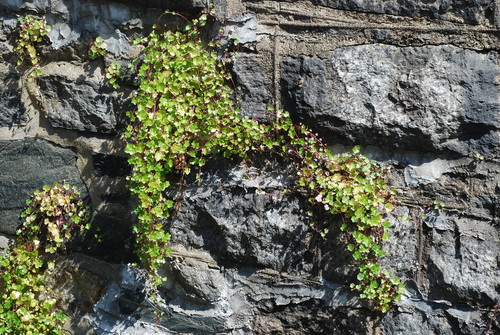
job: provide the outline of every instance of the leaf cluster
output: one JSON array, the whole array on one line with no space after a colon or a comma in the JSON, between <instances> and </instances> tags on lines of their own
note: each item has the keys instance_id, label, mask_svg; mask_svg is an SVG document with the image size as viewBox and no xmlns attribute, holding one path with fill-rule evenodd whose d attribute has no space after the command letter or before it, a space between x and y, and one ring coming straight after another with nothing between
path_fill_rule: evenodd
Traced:
<instances>
[{"instance_id":1,"label":"leaf cluster","mask_svg":"<svg viewBox=\"0 0 500 335\"><path fill-rule=\"evenodd\" d=\"M74 230L85 229L89 229L89 211L84 205L79 192L76 188L66 184L55 183L52 186L46 185L40 190L36 190L31 199L27 200L27 209L20 215L25 220L17 231L19 244L34 244L45 253L54 254L62 250L61 249L70 238Z\"/></svg>"},{"instance_id":2,"label":"leaf cluster","mask_svg":"<svg viewBox=\"0 0 500 335\"><path fill-rule=\"evenodd\" d=\"M22 246L16 246L1 259L0 277L0 295L2 302L0 306L0 333L16 335L20 334L45 335L61 335L61 327L66 318L64 314L55 310L56 300L50 297L50 290L45 286L44 271L44 263L38 249L31 250Z\"/></svg>"},{"instance_id":3,"label":"leaf cluster","mask_svg":"<svg viewBox=\"0 0 500 335\"><path fill-rule=\"evenodd\" d=\"M109 82L115 89L121 87L118 83L119 80L123 79L123 78L125 74L122 70L122 64L117 62L112 62L109 66L105 68L106 75L105 75Z\"/></svg>"},{"instance_id":4,"label":"leaf cluster","mask_svg":"<svg viewBox=\"0 0 500 335\"><path fill-rule=\"evenodd\" d=\"M40 60L37 53L36 45L43 41L43 37L47 35L51 30L51 26L46 24L45 19L36 19L31 15L26 15L26 16L18 18L20 25L19 37L16 41L16 46L14 50L19 54L17 65L19 67L27 61L29 61L31 67L36 67L36 71L32 73L36 76L41 73L39 66Z\"/></svg>"},{"instance_id":5,"label":"leaf cluster","mask_svg":"<svg viewBox=\"0 0 500 335\"><path fill-rule=\"evenodd\" d=\"M89 56L91 59L95 59L100 56L105 56L107 53L107 44L100 35L91 43L89 51Z\"/></svg>"},{"instance_id":6,"label":"leaf cluster","mask_svg":"<svg viewBox=\"0 0 500 335\"><path fill-rule=\"evenodd\" d=\"M53 270L54 264L53 258L62 248L77 228L88 229L89 212L81 201L79 192L68 185L63 185L56 183L52 186L45 185L42 190L35 191L32 197L27 200L27 208L21 215L24 221L18 230L16 244L5 256L0 259L0 294L2 302L0 306L0 333L5 334L59 335L66 317L55 309L56 300L50 296L50 290L45 284L45 272Z\"/></svg>"}]
</instances>

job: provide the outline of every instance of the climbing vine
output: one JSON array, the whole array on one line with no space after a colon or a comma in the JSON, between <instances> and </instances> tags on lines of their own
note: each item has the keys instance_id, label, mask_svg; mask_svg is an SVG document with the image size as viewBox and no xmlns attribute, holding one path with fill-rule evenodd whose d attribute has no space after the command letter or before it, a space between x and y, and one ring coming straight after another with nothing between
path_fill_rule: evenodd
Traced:
<instances>
[{"instance_id":1,"label":"climbing vine","mask_svg":"<svg viewBox=\"0 0 500 335\"><path fill-rule=\"evenodd\" d=\"M173 175L179 175L181 185L185 176L202 167L210 156L221 154L225 157L238 156L244 158L252 151L273 151L291 160L295 165L298 176L296 188L306 192L312 205L319 206L330 214L338 214L344 221L339 228L347 234L349 241L348 248L359 265L358 281L350 286L359 292L362 298L370 299L378 310L387 311L393 301L398 300L405 287L377 264L378 259L384 255L380 245L388 236L389 223L384 219L384 214L391 211L395 203L394 193L385 182L387 170L360 154L358 147L348 154L334 155L305 125L295 125L286 111L276 111L276 122L266 124L241 116L232 99L233 91L226 85L232 78L225 68L225 61L218 58L213 41L205 48L200 38L200 30L206 23L208 14L203 14L180 29L160 32L155 26L150 35L136 41L142 48L142 55L137 70L140 85L134 100L135 110L128 113L131 122L125 134L129 141L126 150L130 156L129 161L134 168L130 180L131 192L136 195L139 203L136 211L139 221L134 229L137 236L137 252L140 260L153 279L153 284L160 284L162 279L157 272L169 254L168 243L170 236L165 227L166 219L171 216L178 200L168 196Z\"/></svg>"},{"instance_id":2,"label":"climbing vine","mask_svg":"<svg viewBox=\"0 0 500 335\"><path fill-rule=\"evenodd\" d=\"M53 335L59 335L66 316L61 312L57 312L55 308L56 301L51 295L49 287L45 286L45 272L54 269L54 257L63 250L65 244L76 230L89 228L88 222L89 214L82 202L78 191L68 185L63 185L56 183L52 186L45 185L42 190L35 191L32 197L27 200L27 208L21 215L24 221L18 230L16 243L0 261L0 295L2 302L0 306L0 334Z\"/></svg>"},{"instance_id":3,"label":"climbing vine","mask_svg":"<svg viewBox=\"0 0 500 335\"><path fill-rule=\"evenodd\" d=\"M27 60L30 64L28 65L34 68L34 70L31 74L32 77L41 74L41 70L39 67L40 59L39 59L36 46L43 41L43 37L47 35L51 30L51 26L46 23L44 19L36 19L32 15L28 15L19 18L20 26L19 36L16 42L16 46L14 50L18 53L17 67L21 67Z\"/></svg>"}]
</instances>

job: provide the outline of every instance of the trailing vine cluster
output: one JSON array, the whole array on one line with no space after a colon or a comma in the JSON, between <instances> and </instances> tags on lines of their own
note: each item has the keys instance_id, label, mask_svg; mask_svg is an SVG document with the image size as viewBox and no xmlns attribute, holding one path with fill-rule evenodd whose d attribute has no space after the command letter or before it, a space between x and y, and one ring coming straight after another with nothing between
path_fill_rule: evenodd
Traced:
<instances>
[{"instance_id":1,"label":"trailing vine cluster","mask_svg":"<svg viewBox=\"0 0 500 335\"><path fill-rule=\"evenodd\" d=\"M134 168L130 180L132 193L137 196L139 204L136 210L139 222L134 229L137 236L137 251L140 261L153 278L153 285L163 282L158 272L169 253L168 244L170 237L164 226L165 219L171 216L177 200L167 196L173 175L185 176L202 167L210 156L221 154L225 157L239 156L245 159L251 151L273 151L294 162L298 175L297 187L307 192L310 202L332 214L340 214L345 220L340 229L346 233L350 242L348 248L359 265L358 282L352 284L352 288L361 292L360 297L372 300L376 309L387 312L391 302L399 299L404 287L385 270L381 270L376 261L385 254L381 249L381 242L388 237L389 223L384 220L384 214L392 210L395 203L394 194L384 182L387 170L359 153L359 147L349 154L335 155L305 125L295 125L286 111L276 111L276 122L265 124L241 116L232 99L233 91L226 86L231 77L214 50L216 44L210 43L206 49L200 38L200 30L207 22L207 13L178 30L159 31L156 26L150 35L135 42L142 46L142 57L137 69L140 85L133 102L136 106L135 110L128 113L131 123L125 135L129 140L126 151L130 156L129 161Z\"/></svg>"},{"instance_id":2,"label":"trailing vine cluster","mask_svg":"<svg viewBox=\"0 0 500 335\"><path fill-rule=\"evenodd\" d=\"M53 269L55 255L60 252L75 230L88 229L89 212L81 201L79 192L70 186L56 183L52 186L45 185L42 190L35 191L32 197L27 200L27 208L20 216L25 219L17 233L18 237L15 244L0 261L0 298L2 302L0 306L0 333L16 335L20 334L33 335L61 335L62 325L67 317L61 312L57 312L55 308L56 301L51 295L49 287L45 286L45 273Z\"/></svg>"},{"instance_id":3,"label":"trailing vine cluster","mask_svg":"<svg viewBox=\"0 0 500 335\"><path fill-rule=\"evenodd\" d=\"M155 284L160 284L161 278L156 274L169 252L167 244L170 238L163 224L165 218L169 217L174 206L174 200L169 198L166 194L173 173L189 174L192 167L203 166L208 156L220 153L227 157L252 149L253 140L263 135L263 129L253 121L239 117L231 98L231 91L226 88L226 81L230 76L219 61L215 52L205 50L199 36L199 29L206 23L207 17L205 13L200 18L185 26L183 30L175 31L168 30L162 33L155 30L147 37L135 41L143 47L143 58L138 70L140 85L136 96L132 101L136 106L135 111L128 113L131 123L125 134L130 140L125 151L130 155L129 161L134 167L131 178L131 191L138 197L139 205L136 211L140 223L135 228L138 255L143 265L153 276Z\"/></svg>"},{"instance_id":4,"label":"trailing vine cluster","mask_svg":"<svg viewBox=\"0 0 500 335\"><path fill-rule=\"evenodd\" d=\"M14 50L18 53L17 67L22 66L28 59L30 66L36 69L32 72L32 76L36 76L42 74L39 65L40 61L37 52L36 45L43 41L43 37L47 35L51 30L51 26L46 23L44 19L36 19L31 15L27 15L18 19L20 23L20 31L16 46Z\"/></svg>"}]
</instances>

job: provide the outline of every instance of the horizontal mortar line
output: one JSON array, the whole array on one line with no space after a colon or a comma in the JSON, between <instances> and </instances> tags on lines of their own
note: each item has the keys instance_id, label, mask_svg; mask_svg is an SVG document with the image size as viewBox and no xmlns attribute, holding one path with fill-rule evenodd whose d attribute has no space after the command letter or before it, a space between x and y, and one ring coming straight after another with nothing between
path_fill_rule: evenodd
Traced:
<instances>
[{"instance_id":1,"label":"horizontal mortar line","mask_svg":"<svg viewBox=\"0 0 500 335\"><path fill-rule=\"evenodd\" d=\"M320 286L322 285L322 281L318 280L306 278L302 276L291 275L286 273L271 273L265 272L265 268L264 271L257 271L255 275L261 279L272 280L276 283L285 286L296 286L299 284L310 284ZM287 279L290 282L286 282Z\"/></svg>"},{"instance_id":2,"label":"horizontal mortar line","mask_svg":"<svg viewBox=\"0 0 500 335\"><path fill-rule=\"evenodd\" d=\"M217 262L210 260L208 260L202 257L193 255L188 252L181 252L173 250L171 250L170 255L171 259L173 257L193 259L209 265L217 265Z\"/></svg>"},{"instance_id":3,"label":"horizontal mortar line","mask_svg":"<svg viewBox=\"0 0 500 335\"><path fill-rule=\"evenodd\" d=\"M476 25L465 24L455 23L448 21L424 21L423 22L424 18L418 18L404 17L404 19L400 16L389 15L390 17L396 19L394 20L400 22L386 23L377 23L384 25L396 25L408 26L408 19L415 21L414 24L427 25L431 27L461 29L466 30L489 29L495 31L500 31L500 29L496 27L494 28L480 28ZM327 16L306 16L302 13L297 11L289 11L281 9L278 14L284 14L302 16L312 19L330 21L348 23L354 23L361 22L361 20L334 18ZM369 14L377 16L383 15L388 15L386 14ZM367 21L368 24L378 24Z\"/></svg>"},{"instance_id":4,"label":"horizontal mortar line","mask_svg":"<svg viewBox=\"0 0 500 335\"><path fill-rule=\"evenodd\" d=\"M432 207L433 209L434 204L423 204L417 201L403 200L402 200L398 203L405 206L420 208L424 209L424 207ZM469 206L461 206L457 205L455 206L449 205L445 205L441 208L445 209L454 210L467 210Z\"/></svg>"},{"instance_id":5,"label":"horizontal mortar line","mask_svg":"<svg viewBox=\"0 0 500 335\"><path fill-rule=\"evenodd\" d=\"M311 19L324 20L344 23L363 28L363 27L370 28L401 29L412 29L430 31L446 31L454 30L470 32L470 31L479 32L500 32L500 27L490 28L479 27L472 25L462 24L445 21L440 24L448 25L444 27L433 27L432 26L436 26L440 23L422 21L426 18L416 18L380 13L361 13L361 14L374 17L379 17L384 16L392 18L399 21L403 21L414 20L414 23L422 25L428 23L431 27L430 28L419 28L414 25L400 25L403 23L382 23L378 25L368 22L365 24L359 24L360 20L334 18L322 15L306 15L302 12L294 10L278 9L263 7L260 5L247 4L245 7L255 9L266 9L269 14L275 15L279 15L283 14L288 15L293 15L306 17ZM322 25L324 24L304 23L306 25ZM336 11L344 12L346 10L330 9ZM278 20L280 25L287 24Z\"/></svg>"},{"instance_id":6,"label":"horizontal mortar line","mask_svg":"<svg viewBox=\"0 0 500 335\"><path fill-rule=\"evenodd\" d=\"M465 27L424 27L409 26L387 25L363 24L355 24L349 25L345 23L339 23L335 24L333 23L325 24L319 23L285 22L265 20L266 21L259 21L260 24L271 26L295 27L308 28L335 28L358 29L376 29L399 30L411 30L421 32L449 32L453 33L474 32L483 33L500 32L500 29L479 28Z\"/></svg>"},{"instance_id":7,"label":"horizontal mortar line","mask_svg":"<svg viewBox=\"0 0 500 335\"><path fill-rule=\"evenodd\" d=\"M351 23L360 22L361 20L346 19L342 19L337 17L333 18L329 16L322 16L316 15L312 16L306 15L298 11L290 11L281 9L278 14L284 14L300 16L312 19L320 20L333 21L347 23ZM403 19L399 16L390 16L396 20L401 21L407 22L408 20L407 19ZM380 16L385 14L369 14L372 15ZM414 22L423 24L424 22L419 21L421 22ZM396 22L392 24L398 24ZM370 24L369 20L367 20Z\"/></svg>"}]
</instances>

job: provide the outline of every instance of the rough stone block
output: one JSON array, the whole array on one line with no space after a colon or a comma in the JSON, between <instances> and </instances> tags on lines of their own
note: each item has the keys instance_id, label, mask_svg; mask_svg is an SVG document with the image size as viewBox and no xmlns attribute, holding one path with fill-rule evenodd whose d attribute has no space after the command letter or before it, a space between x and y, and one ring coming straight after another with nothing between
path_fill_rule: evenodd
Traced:
<instances>
[{"instance_id":1,"label":"rough stone block","mask_svg":"<svg viewBox=\"0 0 500 335\"><path fill-rule=\"evenodd\" d=\"M494 20L495 4L495 0L473 0L469 1L453 0L354 0L314 0L314 4L340 9L365 12L382 13L394 15L416 16L429 17L429 18L474 24L492 24Z\"/></svg>"},{"instance_id":2,"label":"rough stone block","mask_svg":"<svg viewBox=\"0 0 500 335\"><path fill-rule=\"evenodd\" d=\"M498 266L498 256L500 252L500 235L498 230L486 223L465 219L450 222L446 230L433 229L431 237L431 249L428 264L428 270L429 300L446 300L454 304L461 303L467 303L471 305L490 306L496 305L500 288L498 280L500 273ZM474 235L480 234L481 238L471 235L471 225L475 229Z\"/></svg>"},{"instance_id":3,"label":"rough stone block","mask_svg":"<svg viewBox=\"0 0 500 335\"><path fill-rule=\"evenodd\" d=\"M304 56L284 60L282 64L282 93L285 109L290 110L296 119L303 121L321 132L326 139L362 144L406 149L419 152L448 151L463 154L481 153L485 156L494 156L499 154L500 105L498 76L500 72L495 52L479 53L450 46L432 46L399 48L392 46L376 44L337 48L329 59L321 59Z\"/></svg>"},{"instance_id":4,"label":"rough stone block","mask_svg":"<svg viewBox=\"0 0 500 335\"><path fill-rule=\"evenodd\" d=\"M84 72L82 68L77 67L71 64L62 62L63 63L53 63L43 68L43 75L39 80L40 90L43 97L42 103L47 111L50 123L53 127L74 130L110 134L115 134L124 124L126 110L131 109L130 100L105 83L101 77Z\"/></svg>"},{"instance_id":5,"label":"rough stone block","mask_svg":"<svg viewBox=\"0 0 500 335\"><path fill-rule=\"evenodd\" d=\"M184 199L181 210L175 218L171 226L172 242L206 250L216 257L249 265L256 265L293 272L295 267L302 268L304 255L308 250L307 237L309 229L304 223L305 217L298 198L294 196L278 199L280 191L291 181L285 167L270 163L259 167L259 170L248 170L244 167L227 165L227 162L215 160L205 171L201 184L195 183L184 188ZM256 192L257 188L261 188L267 195ZM273 171L284 171L283 175ZM222 185L215 188L210 185Z\"/></svg>"},{"instance_id":6,"label":"rough stone block","mask_svg":"<svg viewBox=\"0 0 500 335\"><path fill-rule=\"evenodd\" d=\"M236 83L239 88L238 92L241 96L240 108L243 115L259 119L266 118L268 108L272 103L272 92L270 92L272 85L272 80L270 77L271 72L267 66L263 62L263 61L254 55L241 53L237 55L234 63L233 70L235 74Z\"/></svg>"},{"instance_id":7,"label":"rough stone block","mask_svg":"<svg viewBox=\"0 0 500 335\"><path fill-rule=\"evenodd\" d=\"M19 89L19 76L12 65L5 63L0 63L0 127L9 127L13 125L25 123L27 120L26 111L21 99L21 93Z\"/></svg>"},{"instance_id":8,"label":"rough stone block","mask_svg":"<svg viewBox=\"0 0 500 335\"><path fill-rule=\"evenodd\" d=\"M0 141L0 150L2 159L0 161L0 232L14 234L17 227L20 222L19 217L25 205L25 200L36 190L47 184L51 185L56 181L60 183L67 183L79 187L82 193L86 193L85 186L76 167L76 161L77 157L74 151L68 148L62 148L48 141L31 138L22 140Z\"/></svg>"}]
</instances>

